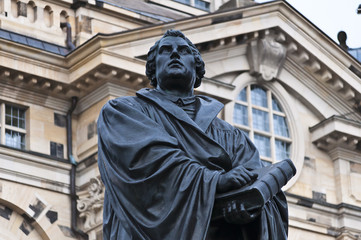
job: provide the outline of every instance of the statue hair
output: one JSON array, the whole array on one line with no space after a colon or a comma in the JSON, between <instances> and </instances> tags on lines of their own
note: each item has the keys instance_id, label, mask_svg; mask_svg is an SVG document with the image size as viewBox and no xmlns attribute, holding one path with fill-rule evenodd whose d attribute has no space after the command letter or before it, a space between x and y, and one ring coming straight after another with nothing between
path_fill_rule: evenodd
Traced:
<instances>
[{"instance_id":1,"label":"statue hair","mask_svg":"<svg viewBox=\"0 0 361 240\"><path fill-rule=\"evenodd\" d=\"M196 80L194 86L194 88L200 87L201 81L205 73L205 66L204 62L201 57L200 53L196 47L181 31L171 29L166 31L162 38L157 41L150 49L147 55L146 70L146 74L149 80L150 80L150 84L155 87L157 86L156 72L156 68L155 59L158 52L158 49L160 41L164 38L169 37L180 37L186 41L191 49L195 60L196 74Z\"/></svg>"}]
</instances>

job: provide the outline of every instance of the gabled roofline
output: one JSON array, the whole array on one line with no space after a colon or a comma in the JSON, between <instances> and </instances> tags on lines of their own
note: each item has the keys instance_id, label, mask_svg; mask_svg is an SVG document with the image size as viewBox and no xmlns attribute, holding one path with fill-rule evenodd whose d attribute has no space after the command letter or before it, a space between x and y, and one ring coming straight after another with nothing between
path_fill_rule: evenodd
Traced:
<instances>
[{"instance_id":1,"label":"gabled roofline","mask_svg":"<svg viewBox=\"0 0 361 240\"><path fill-rule=\"evenodd\" d=\"M277 0L275 1L262 3L260 4L233 9L210 13L198 16L194 16L170 22L151 25L125 31L107 34L103 33L98 33L78 47L72 52L67 54L66 56L70 56L79 51L98 39L103 42L102 47L109 46L102 41L109 40L110 46L115 42L110 40L118 39L117 44L134 40L139 40L139 35L144 36L144 38L149 37L161 36L168 29L175 28L183 31L197 27L206 26L212 24L225 22L252 16L257 14L273 12L279 10L283 13L289 13L289 11L293 12L308 25L315 30L314 34L321 35L335 50L344 55L350 62L351 60L353 66L361 72L361 63L350 54L344 50L330 37L290 4L283 0ZM266 7L271 8L271 11L261 11ZM294 21L295 17L291 20Z\"/></svg>"}]
</instances>

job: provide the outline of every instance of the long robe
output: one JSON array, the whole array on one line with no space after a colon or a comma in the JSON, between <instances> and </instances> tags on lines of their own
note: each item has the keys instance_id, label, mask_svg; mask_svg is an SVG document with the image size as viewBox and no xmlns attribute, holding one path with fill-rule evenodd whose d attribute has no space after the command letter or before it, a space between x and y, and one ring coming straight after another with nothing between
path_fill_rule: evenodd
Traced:
<instances>
[{"instance_id":1,"label":"long robe","mask_svg":"<svg viewBox=\"0 0 361 240\"><path fill-rule=\"evenodd\" d=\"M239 165L251 170L262 167L258 152L254 145L242 131L219 119L217 115L223 107L221 103L209 97L197 96L196 114L193 121L182 109L155 90L143 89L134 97L122 97L110 101L102 108L98 121L98 161L101 177L105 185L105 193L103 223L103 236L105 240L142 239L168 240L183 239L278 239L286 239L288 226L287 203L282 193L266 204L259 217L252 223L245 225L230 224L224 221L211 222L211 217L219 175Z\"/></svg>"}]
</instances>

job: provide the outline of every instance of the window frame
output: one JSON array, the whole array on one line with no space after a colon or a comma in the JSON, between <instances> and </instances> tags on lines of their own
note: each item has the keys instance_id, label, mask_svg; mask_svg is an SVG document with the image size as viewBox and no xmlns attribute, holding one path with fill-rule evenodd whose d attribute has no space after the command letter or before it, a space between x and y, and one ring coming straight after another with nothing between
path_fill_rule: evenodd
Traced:
<instances>
[{"instance_id":1,"label":"window frame","mask_svg":"<svg viewBox=\"0 0 361 240\"><path fill-rule=\"evenodd\" d=\"M209 0L172 0L175 2L186 5L192 7L197 8L195 9L200 9L200 10L209 12L211 7L211 4ZM203 4L204 6L201 5Z\"/></svg>"},{"instance_id":2,"label":"window frame","mask_svg":"<svg viewBox=\"0 0 361 240\"><path fill-rule=\"evenodd\" d=\"M258 83L249 83L246 85L237 92L236 96L233 101L234 105L233 104L232 122L234 126L242 130L247 132L250 139L254 142L255 140L255 134L269 138L270 144L270 156L265 156L260 154L261 159L269 162L273 162L277 161L276 156L276 140L279 140L288 144L290 144L289 158L292 158L292 153L291 149L293 144L291 132L289 128L290 124L286 113L274 110L273 107L273 97L282 106L281 102L279 101L277 96L268 88ZM260 129L256 129L253 125L253 118L254 116L253 109L259 110L267 113L268 119L268 125L269 131L265 131ZM247 108L248 114L248 126L238 124L233 121L234 113L234 109L236 104L241 105ZM267 103L267 107L257 105L252 102L251 89L252 86L256 86L262 88L266 93ZM274 115L285 117L288 129L289 137L285 137L280 135L275 134L274 123ZM239 99L238 96L245 87L246 91L246 102Z\"/></svg>"},{"instance_id":3,"label":"window frame","mask_svg":"<svg viewBox=\"0 0 361 240\"><path fill-rule=\"evenodd\" d=\"M16 149L20 149L23 150L27 149L28 138L27 123L27 108L23 106L20 106L16 104L5 102L0 102L0 144L6 146ZM17 127L9 125L6 124L6 106L8 106L19 109L23 111L24 111L24 128ZM6 144L6 130L8 130L23 134L24 134L24 144L20 144L23 146L21 147L14 147Z\"/></svg>"},{"instance_id":4,"label":"window frame","mask_svg":"<svg viewBox=\"0 0 361 240\"><path fill-rule=\"evenodd\" d=\"M224 74L216 79L220 81L229 82L230 77L233 77L231 82L234 87L232 90L232 94L227 95L229 102L226 104L222 113L223 119L233 125L233 119L234 101L241 90L249 84L256 84L272 91L277 99L288 119L289 127L289 133L292 138L293 143L290 149L290 153L291 159L294 163L297 170L296 175L287 184L283 189L284 191L293 186L299 177L304 164L305 156L305 141L309 140L304 138L308 131L308 126L299 123L300 119L298 107L298 99L292 95L286 88L290 82L292 84L292 75L285 74L278 78L271 81L262 81L251 75L249 71L244 71L240 73L236 73L232 76Z\"/></svg>"}]
</instances>

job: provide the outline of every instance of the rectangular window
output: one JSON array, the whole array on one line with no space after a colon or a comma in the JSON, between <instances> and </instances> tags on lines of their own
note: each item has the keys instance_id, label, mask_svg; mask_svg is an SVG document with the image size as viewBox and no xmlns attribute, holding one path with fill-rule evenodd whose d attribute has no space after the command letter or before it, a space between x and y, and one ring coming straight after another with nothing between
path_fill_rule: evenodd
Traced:
<instances>
[{"instance_id":1,"label":"rectangular window","mask_svg":"<svg viewBox=\"0 0 361 240\"><path fill-rule=\"evenodd\" d=\"M6 125L13 126L13 127L25 129L25 111L13 106L5 105L6 106L6 110L5 119Z\"/></svg>"},{"instance_id":2,"label":"rectangular window","mask_svg":"<svg viewBox=\"0 0 361 240\"><path fill-rule=\"evenodd\" d=\"M0 103L0 143L14 148L25 149L26 145L25 143L26 129L25 109L17 107L4 103Z\"/></svg>"},{"instance_id":3,"label":"rectangular window","mask_svg":"<svg viewBox=\"0 0 361 240\"><path fill-rule=\"evenodd\" d=\"M62 127L66 127L66 117L67 116L63 115L57 113L54 113L54 124L57 126Z\"/></svg>"},{"instance_id":4,"label":"rectangular window","mask_svg":"<svg viewBox=\"0 0 361 240\"><path fill-rule=\"evenodd\" d=\"M63 144L58 143L54 142L50 142L50 155L58 158L64 158L64 149Z\"/></svg>"},{"instance_id":5,"label":"rectangular window","mask_svg":"<svg viewBox=\"0 0 361 240\"><path fill-rule=\"evenodd\" d=\"M5 145L12 147L21 149L25 149L25 134L10 130L6 129L5 130Z\"/></svg>"},{"instance_id":6,"label":"rectangular window","mask_svg":"<svg viewBox=\"0 0 361 240\"><path fill-rule=\"evenodd\" d=\"M94 120L92 123L88 124L87 138L88 140L95 136L97 133L97 124Z\"/></svg>"},{"instance_id":7,"label":"rectangular window","mask_svg":"<svg viewBox=\"0 0 361 240\"><path fill-rule=\"evenodd\" d=\"M210 5L210 4L211 3L200 0L195 0L195 7L198 8L208 11L209 11Z\"/></svg>"}]
</instances>

